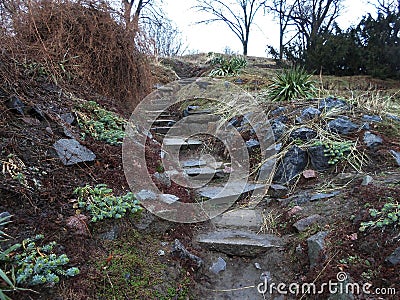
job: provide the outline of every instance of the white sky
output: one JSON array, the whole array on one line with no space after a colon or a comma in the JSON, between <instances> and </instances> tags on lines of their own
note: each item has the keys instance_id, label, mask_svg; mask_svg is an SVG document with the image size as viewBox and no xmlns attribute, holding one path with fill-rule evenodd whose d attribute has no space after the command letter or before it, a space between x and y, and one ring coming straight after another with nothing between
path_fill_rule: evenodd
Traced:
<instances>
[{"instance_id":1,"label":"white sky","mask_svg":"<svg viewBox=\"0 0 400 300\"><path fill-rule=\"evenodd\" d=\"M164 0L164 8L169 18L173 20L182 32L183 36L187 39L188 50L194 52L223 52L226 47L240 54L242 53L242 47L239 40L229 29L223 22L216 22L209 24L195 24L195 22L201 20L203 15L201 15L194 10L189 9L195 4L195 1L189 0ZM279 43L279 30L278 21L273 19L271 15L263 16L263 11L260 10L251 29L248 49L249 55L256 56L267 56L265 50L268 45L272 45L277 48ZM351 25L356 25L360 21L361 17L369 12L374 13L374 8L366 4L367 0L345 0L344 3L346 7L341 16L336 20L342 29L346 29Z\"/></svg>"}]
</instances>

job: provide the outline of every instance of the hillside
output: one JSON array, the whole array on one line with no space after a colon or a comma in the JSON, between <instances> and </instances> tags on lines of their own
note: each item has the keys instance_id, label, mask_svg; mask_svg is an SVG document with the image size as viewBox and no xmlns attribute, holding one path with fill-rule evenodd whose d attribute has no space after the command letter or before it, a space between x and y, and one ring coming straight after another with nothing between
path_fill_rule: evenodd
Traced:
<instances>
[{"instance_id":1,"label":"hillside","mask_svg":"<svg viewBox=\"0 0 400 300\"><path fill-rule=\"evenodd\" d=\"M220 216L198 223L179 223L165 220L149 212L148 195L129 194L133 183L127 182L125 161L122 156L124 132L131 112L127 103L80 82L56 83L49 73L41 72L40 65L16 60L4 50L0 56L0 74L1 150L0 217L10 217L11 222L0 227L8 236L0 247L6 256L1 267L11 279L11 266L20 255L35 255L30 264L36 264L38 257L50 257L50 253L67 255L69 259L64 268L78 267L80 272L74 276L60 276L60 283L29 286L30 277L16 287L28 287L35 291L18 290L5 293L13 299L257 299L283 299L278 295L260 295L255 288L268 277L274 282L321 283L336 279L337 272L345 272L352 283L371 283L373 287L400 292L399 261L399 224L400 161L399 82L362 77L315 77L320 93L315 99L280 102L267 102L265 89L278 69L274 61L249 56L247 68L237 76L223 78L261 100L256 112L264 112L281 149L277 153L278 163L283 161L284 175L275 178L266 195L255 207L250 206L248 193L240 191L237 202ZM164 195L175 195L183 204L199 201L196 188L189 188L172 180L160 155L165 134L176 122L193 130L207 131L211 123L227 117L205 99L189 98L156 114L143 144L147 172ZM166 93L180 84L161 86L174 80L207 75L211 69L206 54L186 57L162 59L152 65L153 93ZM212 174L206 186L215 187L226 181L230 173L229 156L219 141L202 134L192 136L198 141L199 148L189 146L179 154L182 161L196 163L185 171L198 176L205 172L199 158L207 154L214 157L215 169L205 162ZM248 144L250 166L254 172L262 159L251 124L251 117L244 112L230 116L229 120ZM310 150L318 139L347 155L332 167L326 155L318 156L323 167L316 165ZM201 239L216 230L225 234L239 231L249 239L240 244L225 244L218 239L207 243ZM39 234L43 235L31 249L28 242L8 253L4 252L10 246ZM90 209L106 202L110 207L114 199L118 204L109 216ZM324 292L324 299L379 299L366 295L341 295L337 298ZM204 76L204 82L187 80L179 86L212 86ZM326 130L327 124L339 119L336 134ZM321 111L300 122L303 111ZM58 243L48 254L42 247L51 241ZM164 107L165 103L154 97L151 108ZM293 178L288 179L289 165L295 169ZM0 283L1 289L8 289L4 278ZM260 238L264 239L261 245L253 245ZM265 241L270 238L272 247L266 246ZM296 150L294 158L286 156ZM249 178L252 182L256 180L254 173ZM139 166L134 171L141 175ZM150 112L142 118L152 117Z\"/></svg>"}]
</instances>

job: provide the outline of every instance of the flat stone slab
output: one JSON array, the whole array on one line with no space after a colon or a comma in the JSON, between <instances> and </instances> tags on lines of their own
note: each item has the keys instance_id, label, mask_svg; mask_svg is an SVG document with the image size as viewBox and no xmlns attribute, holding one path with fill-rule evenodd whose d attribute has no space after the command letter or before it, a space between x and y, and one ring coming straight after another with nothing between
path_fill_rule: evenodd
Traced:
<instances>
[{"instance_id":1,"label":"flat stone slab","mask_svg":"<svg viewBox=\"0 0 400 300\"><path fill-rule=\"evenodd\" d=\"M177 129L176 127L164 126L160 126L158 127L154 127L150 129L156 133L161 134L167 134L170 130L174 129L173 130Z\"/></svg>"},{"instance_id":2,"label":"flat stone slab","mask_svg":"<svg viewBox=\"0 0 400 300\"><path fill-rule=\"evenodd\" d=\"M250 230L258 232L263 224L263 219L260 211L255 210L251 209L239 209L235 210L228 211L212 219L211 222L218 228L230 228L246 230Z\"/></svg>"},{"instance_id":3,"label":"flat stone slab","mask_svg":"<svg viewBox=\"0 0 400 300\"><path fill-rule=\"evenodd\" d=\"M181 120L186 123L188 122L191 123L204 123L217 121L221 118L217 115L211 114L192 114Z\"/></svg>"},{"instance_id":4,"label":"flat stone slab","mask_svg":"<svg viewBox=\"0 0 400 300\"><path fill-rule=\"evenodd\" d=\"M58 156L64 165L72 165L83 162L90 162L96 160L96 155L90 150L84 146L80 144L77 140L73 139L61 139L53 144L53 146L57 152Z\"/></svg>"},{"instance_id":5,"label":"flat stone slab","mask_svg":"<svg viewBox=\"0 0 400 300\"><path fill-rule=\"evenodd\" d=\"M148 120L148 122L154 125L161 126L171 126L175 124L176 122L175 120L169 119L158 119L154 120Z\"/></svg>"},{"instance_id":6,"label":"flat stone slab","mask_svg":"<svg viewBox=\"0 0 400 300\"><path fill-rule=\"evenodd\" d=\"M194 168L184 169L185 174L191 177L193 177L193 179L203 180L204 179L212 179L218 172L222 173L221 172L209 167L204 167L200 168Z\"/></svg>"},{"instance_id":7,"label":"flat stone slab","mask_svg":"<svg viewBox=\"0 0 400 300\"><path fill-rule=\"evenodd\" d=\"M210 250L218 251L229 255L238 256L244 256L253 257L265 252L273 248L283 247L283 240L277 236L268 234L258 234L246 231L234 230L223 230L221 231L216 231L204 234L200 234L197 238L197 241L204 247Z\"/></svg>"},{"instance_id":8,"label":"flat stone slab","mask_svg":"<svg viewBox=\"0 0 400 300\"><path fill-rule=\"evenodd\" d=\"M165 138L163 141L164 148L165 147L197 147L201 145L202 145L202 141L194 139L186 139L178 137L174 138Z\"/></svg>"},{"instance_id":9,"label":"flat stone slab","mask_svg":"<svg viewBox=\"0 0 400 300\"><path fill-rule=\"evenodd\" d=\"M229 184L231 186L226 186L224 190L224 186L208 186L198 189L197 192L200 196L211 199L217 199L236 197L239 195L257 190L264 189L266 185L260 184L248 183L244 184L243 182L234 182Z\"/></svg>"},{"instance_id":10,"label":"flat stone slab","mask_svg":"<svg viewBox=\"0 0 400 300\"><path fill-rule=\"evenodd\" d=\"M203 166L207 165L207 162L205 160L197 159L191 159L189 160L188 160L181 162L181 166L184 168L202 167Z\"/></svg>"}]
</instances>

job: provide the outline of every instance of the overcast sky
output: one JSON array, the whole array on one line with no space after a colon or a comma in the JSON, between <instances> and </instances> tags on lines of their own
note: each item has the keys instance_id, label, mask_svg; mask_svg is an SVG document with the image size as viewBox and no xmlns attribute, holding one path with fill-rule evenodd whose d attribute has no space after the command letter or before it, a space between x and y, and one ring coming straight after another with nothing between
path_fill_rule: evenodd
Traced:
<instances>
[{"instance_id":1,"label":"overcast sky","mask_svg":"<svg viewBox=\"0 0 400 300\"><path fill-rule=\"evenodd\" d=\"M240 54L242 53L242 47L239 40L228 28L223 22L217 22L207 25L206 24L196 25L195 22L201 20L202 15L199 15L195 10L189 9L194 5L195 1L191 0L164 0L164 8L168 15L177 25L186 39L190 51L195 52L223 52L226 47ZM273 20L272 16L268 15L264 16L261 10L256 18L250 33L249 46L249 55L256 56L266 56L265 50L268 44L278 48L279 38L279 28L277 20ZM369 12L374 13L374 8L365 4L368 0L347 0L343 2L347 8L343 12L341 17L337 19L339 25L343 30L352 25L358 24L362 16Z\"/></svg>"}]
</instances>

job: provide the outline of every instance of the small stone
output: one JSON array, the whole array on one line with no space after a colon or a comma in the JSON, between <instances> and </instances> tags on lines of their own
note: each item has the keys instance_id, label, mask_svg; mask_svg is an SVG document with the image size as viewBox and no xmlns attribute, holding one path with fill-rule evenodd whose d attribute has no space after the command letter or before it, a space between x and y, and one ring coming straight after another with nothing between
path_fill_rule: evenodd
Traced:
<instances>
[{"instance_id":1,"label":"small stone","mask_svg":"<svg viewBox=\"0 0 400 300\"><path fill-rule=\"evenodd\" d=\"M326 258L324 254L325 243L325 239L328 233L329 232L323 231L312 236L307 239L308 249L308 253L310 265L310 267L314 267L315 266L320 262L324 261Z\"/></svg>"},{"instance_id":2,"label":"small stone","mask_svg":"<svg viewBox=\"0 0 400 300\"><path fill-rule=\"evenodd\" d=\"M399 247L393 251L391 255L386 258L385 261L386 262L389 264L394 266L400 264L400 247Z\"/></svg>"},{"instance_id":3,"label":"small stone","mask_svg":"<svg viewBox=\"0 0 400 300\"><path fill-rule=\"evenodd\" d=\"M260 146L260 144L257 140L253 139L248 140L250 141L246 141L246 145L249 150L251 150L255 148Z\"/></svg>"},{"instance_id":4,"label":"small stone","mask_svg":"<svg viewBox=\"0 0 400 300\"><path fill-rule=\"evenodd\" d=\"M60 119L67 123L68 124L72 125L72 124L76 123L76 119L74 114L70 113L65 113L60 115Z\"/></svg>"},{"instance_id":5,"label":"small stone","mask_svg":"<svg viewBox=\"0 0 400 300\"><path fill-rule=\"evenodd\" d=\"M159 249L157 253L158 255L159 256L165 256L165 251L160 249L160 251Z\"/></svg>"},{"instance_id":6,"label":"small stone","mask_svg":"<svg viewBox=\"0 0 400 300\"><path fill-rule=\"evenodd\" d=\"M218 262L212 263L214 264L210 267L210 271L215 274L219 274L218 273L225 270L226 268L226 263L220 256L217 261Z\"/></svg>"},{"instance_id":7,"label":"small stone","mask_svg":"<svg viewBox=\"0 0 400 300\"><path fill-rule=\"evenodd\" d=\"M140 202L151 200L156 200L157 198L157 194L152 191L146 190L141 190L141 191L135 194L135 198Z\"/></svg>"},{"instance_id":8,"label":"small stone","mask_svg":"<svg viewBox=\"0 0 400 300\"><path fill-rule=\"evenodd\" d=\"M268 191L268 195L272 198L282 198L286 196L289 190L288 189L288 188L282 185L276 184L271 184Z\"/></svg>"},{"instance_id":9,"label":"small stone","mask_svg":"<svg viewBox=\"0 0 400 300\"><path fill-rule=\"evenodd\" d=\"M287 129L287 127L285 124L278 120L273 120L271 123L271 128L273 132L275 139L275 141L279 140L283 135Z\"/></svg>"},{"instance_id":10,"label":"small stone","mask_svg":"<svg viewBox=\"0 0 400 300\"><path fill-rule=\"evenodd\" d=\"M316 137L317 136L317 132L311 129L306 127L302 127L297 129L292 132L291 131L290 137L292 140L296 140L309 141Z\"/></svg>"},{"instance_id":11,"label":"small stone","mask_svg":"<svg viewBox=\"0 0 400 300\"><path fill-rule=\"evenodd\" d=\"M65 166L71 165L83 162L90 162L96 160L96 155L90 150L84 146L80 144L77 140L73 139L61 139L54 143L53 146L57 152L58 156Z\"/></svg>"},{"instance_id":12,"label":"small stone","mask_svg":"<svg viewBox=\"0 0 400 300\"><path fill-rule=\"evenodd\" d=\"M46 127L45 129L48 134L53 135L54 134L51 128L52 127Z\"/></svg>"},{"instance_id":13,"label":"small stone","mask_svg":"<svg viewBox=\"0 0 400 300\"><path fill-rule=\"evenodd\" d=\"M328 193L330 194L324 193L319 193L312 196L311 195L310 201L312 202L320 200L325 199L331 198L336 196L341 193L339 192L335 192L331 193Z\"/></svg>"},{"instance_id":14,"label":"small stone","mask_svg":"<svg viewBox=\"0 0 400 300\"><path fill-rule=\"evenodd\" d=\"M370 122L382 122L382 118L380 116L374 115L370 116L372 115L364 115L362 118L363 121Z\"/></svg>"},{"instance_id":15,"label":"small stone","mask_svg":"<svg viewBox=\"0 0 400 300\"><path fill-rule=\"evenodd\" d=\"M383 141L382 138L368 131L364 133L364 142L367 146L367 147L371 149L376 147L382 144Z\"/></svg>"},{"instance_id":16,"label":"small stone","mask_svg":"<svg viewBox=\"0 0 400 300\"><path fill-rule=\"evenodd\" d=\"M261 270L262 269L259 263L257 262L255 263L254 264L255 268L259 270Z\"/></svg>"},{"instance_id":17,"label":"small stone","mask_svg":"<svg viewBox=\"0 0 400 300\"><path fill-rule=\"evenodd\" d=\"M301 114L301 117L300 117L302 121L306 121L311 120L317 117L321 114L321 111L318 109L311 107L307 107L309 108L304 109Z\"/></svg>"},{"instance_id":18,"label":"small stone","mask_svg":"<svg viewBox=\"0 0 400 300\"><path fill-rule=\"evenodd\" d=\"M153 178L155 179L156 183L158 183L163 186L168 188L171 187L172 184L170 176L166 173L161 173L157 172L153 174Z\"/></svg>"},{"instance_id":19,"label":"small stone","mask_svg":"<svg viewBox=\"0 0 400 300\"><path fill-rule=\"evenodd\" d=\"M347 109L348 107L348 105L346 101L332 97L328 97L326 98L321 100L319 104L319 109L328 111L334 108L337 109Z\"/></svg>"},{"instance_id":20,"label":"small stone","mask_svg":"<svg viewBox=\"0 0 400 300\"><path fill-rule=\"evenodd\" d=\"M270 112L270 115L275 116L280 114L286 111L287 111L286 107L279 107Z\"/></svg>"},{"instance_id":21,"label":"small stone","mask_svg":"<svg viewBox=\"0 0 400 300\"><path fill-rule=\"evenodd\" d=\"M390 152L395 159L397 164L398 164L399 167L400 165L400 152L397 152L393 150L390 151Z\"/></svg>"},{"instance_id":22,"label":"small stone","mask_svg":"<svg viewBox=\"0 0 400 300\"><path fill-rule=\"evenodd\" d=\"M288 216L291 217L297 214L303 210L303 208L299 206L294 206L294 207L290 209L287 213Z\"/></svg>"},{"instance_id":23,"label":"small stone","mask_svg":"<svg viewBox=\"0 0 400 300\"><path fill-rule=\"evenodd\" d=\"M174 195L168 194L163 194L159 196L159 199L165 203L170 204L172 204L180 200L180 198Z\"/></svg>"},{"instance_id":24,"label":"small stone","mask_svg":"<svg viewBox=\"0 0 400 300\"><path fill-rule=\"evenodd\" d=\"M316 223L320 221L322 218L320 215L316 214L305 218L304 218L294 223L293 226L300 232L302 232L306 230L311 226Z\"/></svg>"},{"instance_id":25,"label":"small stone","mask_svg":"<svg viewBox=\"0 0 400 300\"><path fill-rule=\"evenodd\" d=\"M189 252L184 246L178 239L175 239L174 243L172 247L172 254L181 258L182 259L188 259L194 262L197 266L199 268L204 264L203 260L199 257Z\"/></svg>"},{"instance_id":26,"label":"small stone","mask_svg":"<svg viewBox=\"0 0 400 300\"><path fill-rule=\"evenodd\" d=\"M386 117L391 119L392 120L399 122L400 122L400 117L396 116L397 115L387 114Z\"/></svg>"},{"instance_id":27,"label":"small stone","mask_svg":"<svg viewBox=\"0 0 400 300\"><path fill-rule=\"evenodd\" d=\"M306 170L304 171L303 172L303 177L306 179L310 179L317 178L317 175L315 171L313 170Z\"/></svg>"},{"instance_id":28,"label":"small stone","mask_svg":"<svg viewBox=\"0 0 400 300\"><path fill-rule=\"evenodd\" d=\"M361 184L362 186L366 186L370 184L372 181L373 183L373 178L370 176L368 175L364 177L362 182Z\"/></svg>"},{"instance_id":29,"label":"small stone","mask_svg":"<svg viewBox=\"0 0 400 300\"><path fill-rule=\"evenodd\" d=\"M358 126L348 119L344 117L338 117L328 123L328 129L333 132L340 134L346 135L355 130L358 129Z\"/></svg>"},{"instance_id":30,"label":"small stone","mask_svg":"<svg viewBox=\"0 0 400 300\"><path fill-rule=\"evenodd\" d=\"M18 97L14 96L13 96L5 103L8 108L12 111L17 113L21 115L23 115L25 114L24 109L25 111L25 105Z\"/></svg>"}]
</instances>

